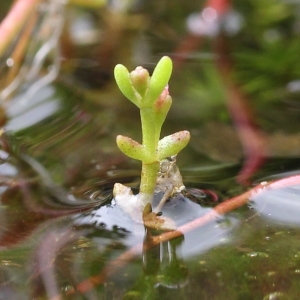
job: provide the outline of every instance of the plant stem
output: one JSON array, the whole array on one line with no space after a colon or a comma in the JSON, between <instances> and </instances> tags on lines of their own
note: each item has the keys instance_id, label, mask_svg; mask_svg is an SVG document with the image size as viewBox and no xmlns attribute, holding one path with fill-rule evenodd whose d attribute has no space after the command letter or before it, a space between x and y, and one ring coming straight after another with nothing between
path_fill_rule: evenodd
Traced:
<instances>
[{"instance_id":1,"label":"plant stem","mask_svg":"<svg viewBox=\"0 0 300 300\"><path fill-rule=\"evenodd\" d=\"M156 129L155 124L154 112L153 108L141 108L140 112L141 116L142 130L143 140L143 144L146 156L146 160L142 162L141 182L140 187L140 193L146 195L153 195L156 186L157 174L159 170L159 163L156 158L156 149L159 137L157 137ZM142 200L147 204L152 201L149 196Z\"/></svg>"},{"instance_id":2,"label":"plant stem","mask_svg":"<svg viewBox=\"0 0 300 300\"><path fill-rule=\"evenodd\" d=\"M149 164L143 163L142 166L141 178L140 191L141 194L152 195L154 192L156 184L157 176L157 174L159 170L159 162L154 162ZM151 198L150 201L152 200Z\"/></svg>"},{"instance_id":3,"label":"plant stem","mask_svg":"<svg viewBox=\"0 0 300 300\"><path fill-rule=\"evenodd\" d=\"M5 52L8 46L15 37L31 14L35 11L35 8L40 1L41 0L19 0L14 4L5 18L0 25L0 57Z\"/></svg>"},{"instance_id":4,"label":"plant stem","mask_svg":"<svg viewBox=\"0 0 300 300\"><path fill-rule=\"evenodd\" d=\"M141 107L140 112L142 127L143 145L145 149L147 157L147 163L151 163L155 161L156 159L156 149L158 142L158 140L156 136L154 112L152 106L151 108L145 107L147 108L142 108Z\"/></svg>"}]
</instances>

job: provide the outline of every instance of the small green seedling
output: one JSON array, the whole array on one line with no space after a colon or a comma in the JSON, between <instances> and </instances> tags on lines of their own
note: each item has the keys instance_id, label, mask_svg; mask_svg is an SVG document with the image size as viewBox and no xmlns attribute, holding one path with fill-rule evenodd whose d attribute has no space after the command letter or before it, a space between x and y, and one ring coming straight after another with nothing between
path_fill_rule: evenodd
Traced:
<instances>
[{"instance_id":1,"label":"small green seedling","mask_svg":"<svg viewBox=\"0 0 300 300\"><path fill-rule=\"evenodd\" d=\"M151 204L156 185L161 162L167 158L175 156L186 146L190 138L190 133L187 131L181 131L160 139L161 128L172 103L172 99L169 93L168 84L172 71L172 62L170 58L166 56L161 58L154 70L151 77L147 70L142 67L138 67L133 71L129 73L126 67L120 64L115 67L114 73L117 84L122 93L133 103L140 109L141 122L142 128L142 144L126 136L118 135L116 141L118 146L121 151L128 156L134 159L140 160L142 164L141 181L139 198L141 210L149 203ZM114 193L115 197L126 194L127 188L117 183L114 188Z\"/></svg>"}]
</instances>

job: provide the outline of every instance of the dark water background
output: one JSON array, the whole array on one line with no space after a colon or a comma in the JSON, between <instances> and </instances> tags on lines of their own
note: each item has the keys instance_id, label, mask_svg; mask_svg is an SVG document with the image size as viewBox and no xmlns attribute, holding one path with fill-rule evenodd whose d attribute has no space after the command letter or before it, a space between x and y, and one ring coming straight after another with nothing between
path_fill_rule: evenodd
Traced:
<instances>
[{"instance_id":1,"label":"dark water background","mask_svg":"<svg viewBox=\"0 0 300 300\"><path fill-rule=\"evenodd\" d=\"M111 195L114 182L120 182L136 188L139 182L140 164L124 157L115 146L115 136L120 133L140 140L139 112L117 90L112 73L115 64L122 63L131 69L140 64L151 71L161 56L171 55L175 66L170 85L173 105L161 135L185 129L191 132L191 143L177 158L185 183L195 202L180 196L167 203L163 213L175 219L179 225L200 217L222 201L242 193L257 183L298 173L300 164L299 149L300 77L300 5L295 1L256 0L236 1L230 6L227 17L221 20L219 35L197 37L189 33L188 26L205 7L204 1L139 1L111 1L97 9L77 6L57 7L66 22L60 40L62 47L59 55L52 50L46 55L41 68L29 78L24 75L14 92L3 100L7 120L1 137L0 164L1 195L0 214L0 299L289 299L298 299L300 272L300 218L299 185L269 192L250 199L249 204L179 238L161 244L147 251L140 246L149 234L158 235L133 221L115 206ZM48 16L46 3L39 13L39 19L26 57L21 64L23 72L30 74L39 50L51 40L51 34L38 37L39 27ZM135 255L111 271L107 266L136 244L138 249ZM44 78L51 68L59 70L57 78L44 83L37 80ZM1 61L4 79L9 76L9 52ZM94 284L84 293L74 291L90 278L94 278ZM242 183L240 176L247 161L253 170ZM210 2L220 14L226 1ZM234 97L248 106L240 111ZM244 128L253 130L256 137L248 136ZM217 63L220 56L226 60L225 67ZM7 88L7 81L1 78L2 89ZM263 146L251 147L262 141ZM247 119L239 119L245 112Z\"/></svg>"}]
</instances>

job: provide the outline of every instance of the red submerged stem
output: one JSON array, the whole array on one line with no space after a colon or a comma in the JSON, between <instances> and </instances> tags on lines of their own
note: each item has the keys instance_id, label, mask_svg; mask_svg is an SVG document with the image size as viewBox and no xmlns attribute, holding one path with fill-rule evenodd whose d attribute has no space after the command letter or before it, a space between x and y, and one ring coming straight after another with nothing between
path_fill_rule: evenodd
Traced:
<instances>
[{"instance_id":1,"label":"red submerged stem","mask_svg":"<svg viewBox=\"0 0 300 300\"><path fill-rule=\"evenodd\" d=\"M215 220L221 216L226 214L247 204L250 199L255 197L259 194L272 190L300 184L300 175L296 175L273 181L267 182L263 182L242 194L224 201L203 216L196 219L180 227L175 231L169 231L157 236L152 237L146 246L141 243L136 245L124 252L118 257L105 266L105 268L97 275L89 278L77 285L76 289L79 293L85 293L92 289L96 285L104 283L107 277L113 274L120 268L124 266L138 255L139 255L142 249L146 251L155 246L161 243L181 236L206 224ZM75 290L69 290L68 294L73 294Z\"/></svg>"}]
</instances>

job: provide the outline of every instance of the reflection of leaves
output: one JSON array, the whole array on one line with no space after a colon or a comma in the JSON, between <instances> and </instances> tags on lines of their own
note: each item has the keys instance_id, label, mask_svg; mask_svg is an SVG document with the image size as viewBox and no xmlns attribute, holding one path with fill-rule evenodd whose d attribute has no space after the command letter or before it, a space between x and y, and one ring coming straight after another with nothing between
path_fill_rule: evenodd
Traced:
<instances>
[{"instance_id":1,"label":"reflection of leaves","mask_svg":"<svg viewBox=\"0 0 300 300\"><path fill-rule=\"evenodd\" d=\"M280 286L285 295L282 299L293 299L293 295L299 295L299 287L295 273L299 263L299 230L294 228L281 226L283 225L266 222L258 215L254 216L252 211L248 212L248 217L252 216L238 226L232 236L235 241L235 244L228 244L197 256L190 263L193 269L189 276L190 284L185 291L185 296L193 298L195 294L200 299L222 299L225 293L228 299L263 299L265 295L274 291L274 286ZM223 289L215 289L220 284L222 284ZM234 285L230 284L234 281Z\"/></svg>"},{"instance_id":2,"label":"reflection of leaves","mask_svg":"<svg viewBox=\"0 0 300 300\"><path fill-rule=\"evenodd\" d=\"M7 157L2 165L2 172L6 170L7 174L3 173L1 185L0 202L2 206L0 212L2 214L0 230L1 232L0 244L7 247L21 242L29 236L39 225L47 220L81 212L90 209L100 202L85 201L76 199L66 191L52 182L51 178L45 169L34 159L22 153L15 154L10 145L6 145L8 141L2 136L2 143L7 151Z\"/></svg>"},{"instance_id":3,"label":"reflection of leaves","mask_svg":"<svg viewBox=\"0 0 300 300\"><path fill-rule=\"evenodd\" d=\"M187 283L187 279L189 272L188 267L187 269L185 262L182 260L178 259L170 262L170 264L165 267L160 273L158 277L159 284L170 288L174 288L183 286Z\"/></svg>"},{"instance_id":4,"label":"reflection of leaves","mask_svg":"<svg viewBox=\"0 0 300 300\"><path fill-rule=\"evenodd\" d=\"M27 261L29 251L28 247L23 247L21 248L12 248L6 249L2 248L0 252L0 290L1 298L12 299L26 299L30 298L28 294L27 288L24 283L28 281L28 272L23 272L25 268L24 267Z\"/></svg>"},{"instance_id":5,"label":"reflection of leaves","mask_svg":"<svg viewBox=\"0 0 300 300\"><path fill-rule=\"evenodd\" d=\"M132 299L149 299L149 300L153 299L157 299L158 295L157 289L154 288L155 282L156 280L154 276L146 276L148 277L143 277L141 278L137 281L132 289L124 295L123 299L127 300Z\"/></svg>"}]
</instances>

